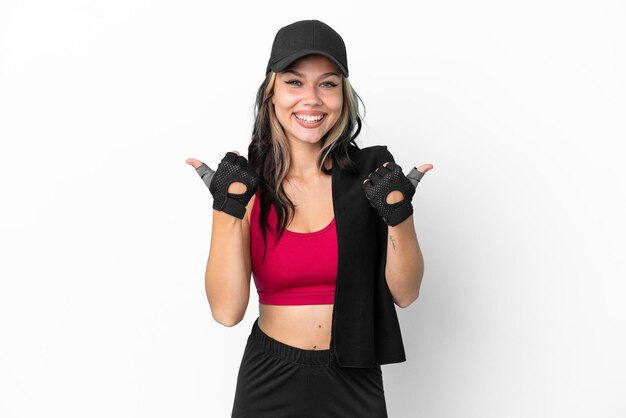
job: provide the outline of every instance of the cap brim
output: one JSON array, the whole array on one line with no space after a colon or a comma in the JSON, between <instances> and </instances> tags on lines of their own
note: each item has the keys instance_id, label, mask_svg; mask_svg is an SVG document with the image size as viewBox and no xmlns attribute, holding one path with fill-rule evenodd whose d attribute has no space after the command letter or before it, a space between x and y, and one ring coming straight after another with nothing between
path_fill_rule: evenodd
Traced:
<instances>
[{"instance_id":1,"label":"cap brim","mask_svg":"<svg viewBox=\"0 0 626 418\"><path fill-rule=\"evenodd\" d=\"M308 55L317 54L322 55L334 62L346 78L348 77L348 70L337 60L331 55L323 51L312 49L308 49L306 50L302 50L292 54L274 63L271 63L268 67L268 71L281 72L288 68L292 63L298 59Z\"/></svg>"}]
</instances>

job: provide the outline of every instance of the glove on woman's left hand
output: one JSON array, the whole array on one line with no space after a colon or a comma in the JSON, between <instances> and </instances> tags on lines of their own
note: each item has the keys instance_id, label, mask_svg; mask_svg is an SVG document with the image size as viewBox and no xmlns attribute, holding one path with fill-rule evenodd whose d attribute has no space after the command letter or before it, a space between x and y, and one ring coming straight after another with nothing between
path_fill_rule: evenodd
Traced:
<instances>
[{"instance_id":1,"label":"glove on woman's left hand","mask_svg":"<svg viewBox=\"0 0 626 418\"><path fill-rule=\"evenodd\" d=\"M382 166L368 176L368 180L364 181L362 185L368 199L372 205L379 213L389 226L396 226L413 214L413 208L411 202L417 183L424 173L418 171L414 168L410 174L412 181L404 175L400 166L394 162L388 162L386 166ZM386 202L388 194L396 190L400 191L404 197L402 201L391 204Z\"/></svg>"}]
</instances>

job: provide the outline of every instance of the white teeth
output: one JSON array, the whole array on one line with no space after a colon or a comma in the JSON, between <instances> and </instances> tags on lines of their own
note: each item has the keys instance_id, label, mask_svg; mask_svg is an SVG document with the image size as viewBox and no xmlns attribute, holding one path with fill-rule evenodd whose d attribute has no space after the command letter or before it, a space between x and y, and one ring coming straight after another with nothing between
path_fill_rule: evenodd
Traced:
<instances>
[{"instance_id":1,"label":"white teeth","mask_svg":"<svg viewBox=\"0 0 626 418\"><path fill-rule=\"evenodd\" d=\"M308 122L315 122L321 120L323 117L323 115L316 116L302 115L295 114L296 117L301 120Z\"/></svg>"}]
</instances>

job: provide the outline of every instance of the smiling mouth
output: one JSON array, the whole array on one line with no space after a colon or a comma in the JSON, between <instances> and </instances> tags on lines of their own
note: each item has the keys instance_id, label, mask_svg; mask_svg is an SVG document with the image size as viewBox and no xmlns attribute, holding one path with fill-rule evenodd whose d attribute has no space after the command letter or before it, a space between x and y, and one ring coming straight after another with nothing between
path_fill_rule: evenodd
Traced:
<instances>
[{"instance_id":1,"label":"smiling mouth","mask_svg":"<svg viewBox=\"0 0 626 418\"><path fill-rule=\"evenodd\" d=\"M324 119L326 115L325 114L317 116L307 115L302 115L294 114L295 117L299 120L305 123L310 123L312 124L317 123Z\"/></svg>"}]
</instances>

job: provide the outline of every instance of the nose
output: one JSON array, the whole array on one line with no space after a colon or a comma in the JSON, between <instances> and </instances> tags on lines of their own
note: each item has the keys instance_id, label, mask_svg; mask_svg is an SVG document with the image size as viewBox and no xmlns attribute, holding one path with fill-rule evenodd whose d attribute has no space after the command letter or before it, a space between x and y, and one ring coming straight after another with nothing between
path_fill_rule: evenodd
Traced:
<instances>
[{"instance_id":1,"label":"nose","mask_svg":"<svg viewBox=\"0 0 626 418\"><path fill-rule=\"evenodd\" d=\"M316 86L314 85L310 85L305 89L303 102L306 104L311 105L321 105L322 101Z\"/></svg>"}]
</instances>

